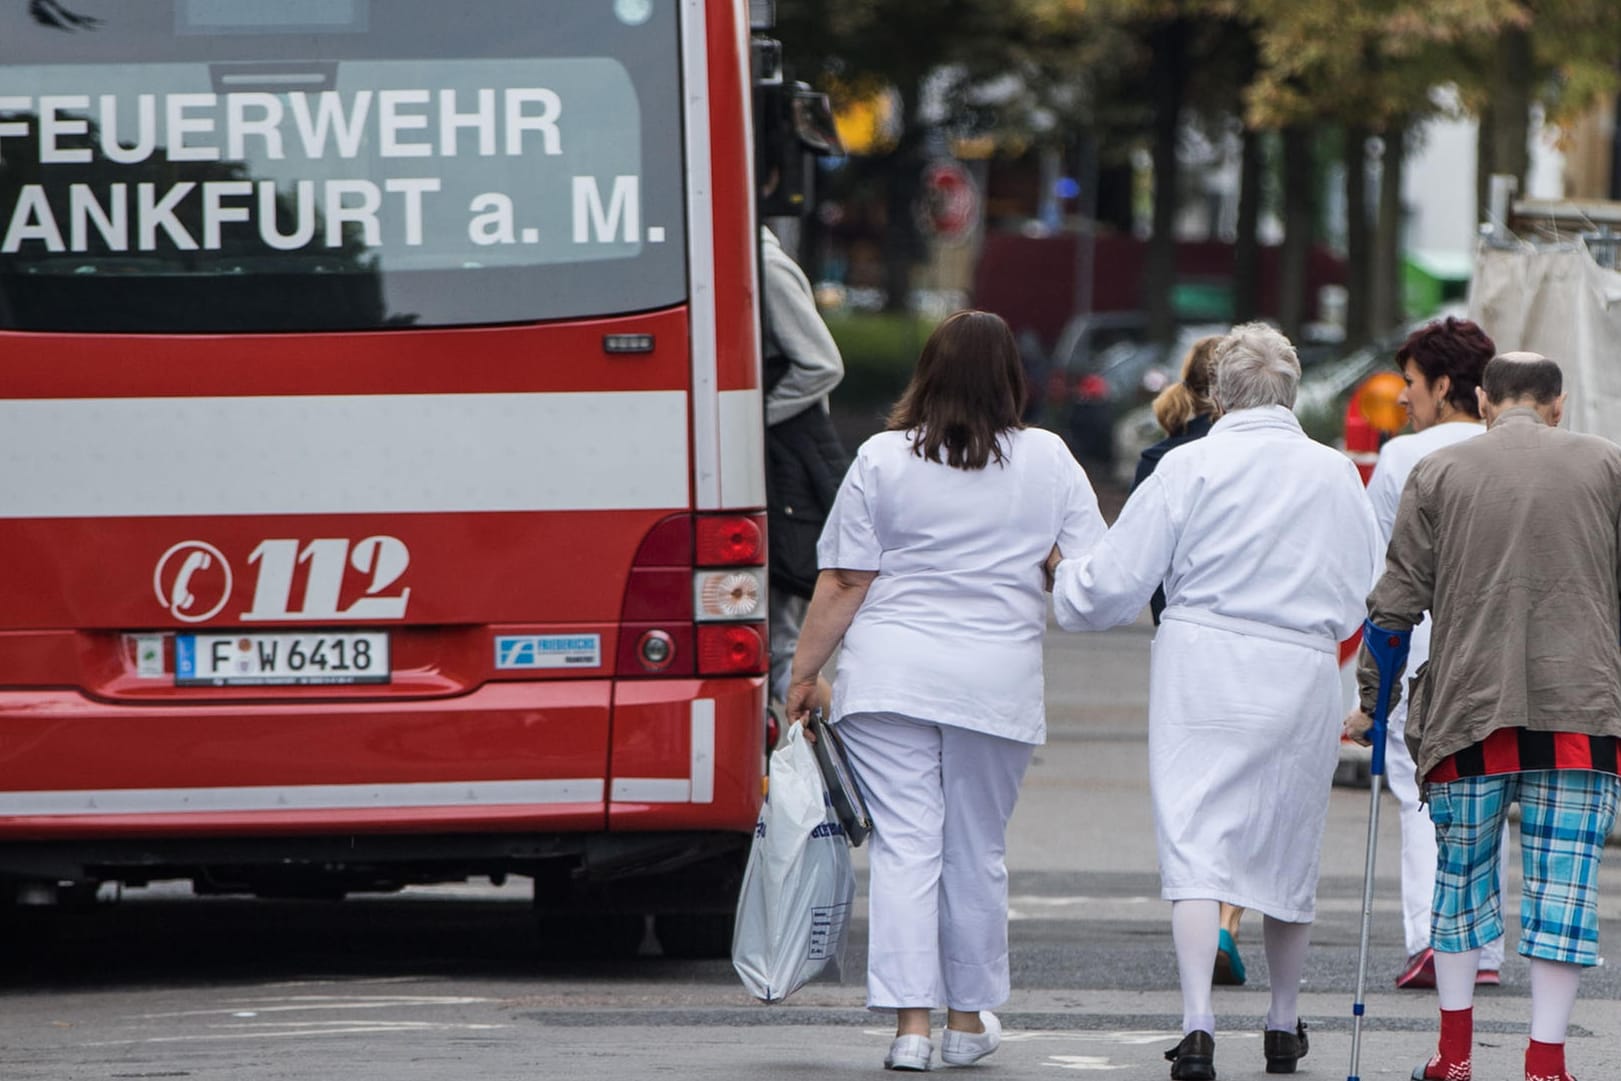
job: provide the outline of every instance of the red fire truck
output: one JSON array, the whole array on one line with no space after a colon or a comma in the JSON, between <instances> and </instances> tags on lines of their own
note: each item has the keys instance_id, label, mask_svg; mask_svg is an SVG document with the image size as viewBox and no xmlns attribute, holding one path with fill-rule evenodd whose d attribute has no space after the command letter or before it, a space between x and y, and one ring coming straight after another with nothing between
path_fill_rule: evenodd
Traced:
<instances>
[{"instance_id":1,"label":"red fire truck","mask_svg":"<svg viewBox=\"0 0 1621 1081\"><path fill-rule=\"evenodd\" d=\"M611 0L446 4L415 0L57 0L0 8L0 866L0 890L29 901L115 884L189 878L198 892L323 895L506 873L533 875L543 926L636 942L651 912L668 953L725 952L738 874L760 801L766 738L765 545L749 20L741 0Z\"/></svg>"}]
</instances>

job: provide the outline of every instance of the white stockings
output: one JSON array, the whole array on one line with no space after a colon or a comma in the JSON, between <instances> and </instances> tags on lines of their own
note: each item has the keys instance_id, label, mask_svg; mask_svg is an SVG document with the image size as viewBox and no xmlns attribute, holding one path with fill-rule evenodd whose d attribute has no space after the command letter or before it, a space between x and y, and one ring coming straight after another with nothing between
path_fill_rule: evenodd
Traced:
<instances>
[{"instance_id":1,"label":"white stockings","mask_svg":"<svg viewBox=\"0 0 1621 1081\"><path fill-rule=\"evenodd\" d=\"M1294 1032L1298 1019L1298 1001L1300 982L1304 972L1306 955L1312 925L1308 923L1290 923L1267 916L1263 925L1264 946L1269 970L1271 1000L1265 1026L1268 1030Z\"/></svg>"},{"instance_id":2,"label":"white stockings","mask_svg":"<svg viewBox=\"0 0 1621 1081\"><path fill-rule=\"evenodd\" d=\"M1212 978L1220 930L1217 900L1176 900L1172 905L1172 931L1177 957L1184 1009L1183 1032L1202 1031L1214 1034L1215 1024L1212 1000ZM1311 929L1310 923L1291 923L1269 917L1264 918L1263 935L1271 986L1271 998L1266 1024L1267 1029L1294 1032L1298 1017L1298 996Z\"/></svg>"},{"instance_id":3,"label":"white stockings","mask_svg":"<svg viewBox=\"0 0 1621 1081\"><path fill-rule=\"evenodd\" d=\"M1530 958L1531 1011L1530 1038L1541 1043L1565 1044L1569 1021L1576 1001L1582 966L1535 958Z\"/></svg>"},{"instance_id":4,"label":"white stockings","mask_svg":"<svg viewBox=\"0 0 1621 1081\"><path fill-rule=\"evenodd\" d=\"M1183 1026L1184 1034L1194 1031L1215 1032L1212 998L1212 980L1219 939L1219 901L1202 900L1180 900L1172 902L1172 932L1178 963L1184 1010Z\"/></svg>"}]
</instances>

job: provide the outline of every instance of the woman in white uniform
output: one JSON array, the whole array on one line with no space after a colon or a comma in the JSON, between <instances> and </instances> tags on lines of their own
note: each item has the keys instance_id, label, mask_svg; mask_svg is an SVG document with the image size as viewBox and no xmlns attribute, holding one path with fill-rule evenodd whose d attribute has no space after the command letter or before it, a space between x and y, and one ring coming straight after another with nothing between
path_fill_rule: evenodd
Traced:
<instances>
[{"instance_id":1,"label":"woman in white uniform","mask_svg":"<svg viewBox=\"0 0 1621 1081\"><path fill-rule=\"evenodd\" d=\"M870 854L868 1006L897 1014L896 1036L884 1064L896 1070L927 1070L932 1060L931 1009L948 1008L940 1058L953 1065L970 1064L997 1049L1001 1029L992 1011L1009 996L1005 833L1032 750L1045 739L1041 645L1046 621L1042 561L1053 543L1083 550L1106 530L1091 484L1063 442L1051 432L1023 428L1024 380L1018 349L1006 323L988 312L959 312L941 323L925 345L912 380L889 417L888 430L864 442L840 489L819 545L820 574L794 658L787 703L791 718L802 721L815 699L816 678L842 640L831 711L867 798L874 829Z\"/></svg>"},{"instance_id":2,"label":"woman in white uniform","mask_svg":"<svg viewBox=\"0 0 1621 1081\"><path fill-rule=\"evenodd\" d=\"M1383 543L1388 546L1403 488L1414 466L1431 452L1485 432L1475 395L1485 365L1496 353L1494 341L1475 323L1450 317L1414 331L1394 356L1407 385L1398 401L1406 407L1414 433L1393 438L1382 447L1367 489ZM1386 776L1389 789L1398 800L1402 842L1401 885L1407 960L1394 982L1398 988L1435 988L1434 955L1430 948L1430 930L1437 865L1437 844L1434 825L1420 801L1416 767L1404 741L1408 694L1404 693L1387 718ZM1501 936L1481 949L1476 983L1497 985L1505 950ZM1427 618L1413 629L1405 672L1414 673L1429 658L1430 623ZM1352 708L1351 719L1361 719L1360 706ZM1500 864L1506 881L1507 862Z\"/></svg>"},{"instance_id":3,"label":"woman in white uniform","mask_svg":"<svg viewBox=\"0 0 1621 1081\"><path fill-rule=\"evenodd\" d=\"M1300 372L1293 346L1280 333L1260 323L1240 326L1216 349L1212 392L1220 417L1205 438L1171 450L1126 504L1109 534L1088 550L1066 549L1050 558L1057 620L1068 630L1101 630L1135 620L1162 581L1167 601L1151 658L1149 760L1163 896L1170 901L1184 1007L1184 1040L1168 1054L1174 1080L1207 1081L1215 1076L1211 977L1218 944L1220 901L1263 912L1271 1000L1262 1043L1268 1072L1291 1072L1308 1047L1297 1008L1343 710L1336 646L1362 623L1365 592L1380 555L1376 526L1362 484L1349 458L1306 437L1292 411Z\"/></svg>"}]
</instances>

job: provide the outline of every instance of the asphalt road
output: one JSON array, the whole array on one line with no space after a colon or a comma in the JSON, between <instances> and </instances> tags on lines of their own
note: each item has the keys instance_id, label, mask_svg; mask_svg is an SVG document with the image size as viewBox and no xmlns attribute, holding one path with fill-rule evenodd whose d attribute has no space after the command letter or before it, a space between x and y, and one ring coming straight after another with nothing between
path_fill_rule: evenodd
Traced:
<instances>
[{"instance_id":1,"label":"asphalt road","mask_svg":"<svg viewBox=\"0 0 1621 1081\"><path fill-rule=\"evenodd\" d=\"M121 1078L344 1079L361 1080L711 1078L875 1076L887 1045L890 1020L863 1010L864 914L858 910L845 963L848 979L814 983L780 1006L758 1005L743 992L727 961L667 960L650 935L635 959L560 961L544 956L530 911L526 881L481 882L331 903L198 898L175 886L138 890L90 909L11 912L0 937L0 1081ZM1047 652L1051 738L1030 772L1011 835L1013 998L1000 1013L1009 1032L1006 1046L977 1070L988 1076L1050 1076L1054 1068L1164 1079L1161 1052L1179 1036L1180 1011L1165 903L1158 900L1145 772L1148 626L1140 624L1101 636L1051 636ZM1313 1042L1301 1073L1326 1079L1347 1073L1367 820L1367 791L1336 788L1330 814L1319 915L1301 1001ZM1368 1011L1360 1076L1400 1081L1433 1044L1434 992L1396 992L1390 985L1402 962L1395 815L1382 814ZM1263 1075L1258 1031L1266 1006L1267 971L1256 922L1241 933L1249 986L1218 990L1218 1069L1224 1079ZM1518 1078L1528 996L1526 963L1511 953L1500 988L1483 989L1477 1007L1477 1075ZM1621 1066L1620 962L1588 972L1568 1054L1577 1077L1596 1078ZM1602 943L1621 959L1621 860L1612 858L1603 875Z\"/></svg>"}]
</instances>

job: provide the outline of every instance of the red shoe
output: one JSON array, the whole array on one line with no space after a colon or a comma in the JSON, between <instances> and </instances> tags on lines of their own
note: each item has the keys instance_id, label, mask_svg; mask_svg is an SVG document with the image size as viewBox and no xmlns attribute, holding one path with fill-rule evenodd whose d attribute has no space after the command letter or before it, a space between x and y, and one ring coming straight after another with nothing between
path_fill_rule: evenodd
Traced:
<instances>
[{"instance_id":1,"label":"red shoe","mask_svg":"<svg viewBox=\"0 0 1621 1081\"><path fill-rule=\"evenodd\" d=\"M1499 986L1501 982L1499 970L1477 970L1475 982L1477 986Z\"/></svg>"},{"instance_id":2,"label":"red shoe","mask_svg":"<svg viewBox=\"0 0 1621 1081\"><path fill-rule=\"evenodd\" d=\"M1563 1044L1554 1044L1542 1043L1532 1039L1526 1049L1524 1077L1528 1081L1573 1081L1565 1066L1565 1048Z\"/></svg>"},{"instance_id":3,"label":"red shoe","mask_svg":"<svg viewBox=\"0 0 1621 1081\"><path fill-rule=\"evenodd\" d=\"M1438 1053L1426 1063L1415 1068L1411 1076L1411 1081L1471 1081L1472 1077L1471 1063L1467 1061L1460 1063L1444 1063Z\"/></svg>"},{"instance_id":4,"label":"red shoe","mask_svg":"<svg viewBox=\"0 0 1621 1081\"><path fill-rule=\"evenodd\" d=\"M1395 980L1395 986L1399 989L1429 989L1435 987L1434 956L1432 948L1428 947L1410 957L1404 970Z\"/></svg>"}]
</instances>

